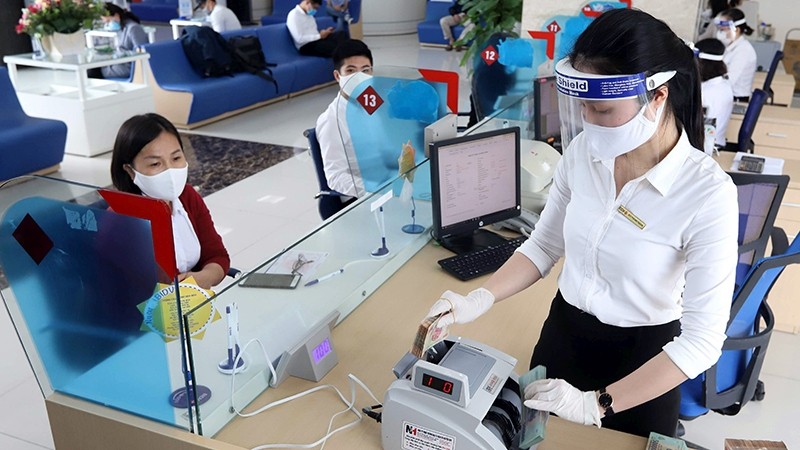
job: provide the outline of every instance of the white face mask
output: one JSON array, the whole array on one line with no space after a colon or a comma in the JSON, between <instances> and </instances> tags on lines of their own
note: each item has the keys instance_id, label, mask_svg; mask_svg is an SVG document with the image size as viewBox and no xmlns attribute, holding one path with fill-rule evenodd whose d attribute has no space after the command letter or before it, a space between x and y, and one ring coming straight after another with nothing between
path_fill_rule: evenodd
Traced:
<instances>
[{"instance_id":1,"label":"white face mask","mask_svg":"<svg viewBox=\"0 0 800 450\"><path fill-rule=\"evenodd\" d=\"M372 75L362 72L357 72L347 75L340 75L339 80L339 84L342 91L347 97L351 96L355 88L364 81L372 78Z\"/></svg>"},{"instance_id":2,"label":"white face mask","mask_svg":"<svg viewBox=\"0 0 800 450\"><path fill-rule=\"evenodd\" d=\"M182 192L186 184L188 173L188 165L183 168L173 168L165 170L155 175L144 175L132 169L135 175L133 181L135 185L139 187L146 196L153 198L169 201L176 201Z\"/></svg>"},{"instance_id":3,"label":"white face mask","mask_svg":"<svg viewBox=\"0 0 800 450\"><path fill-rule=\"evenodd\" d=\"M730 45L732 42L732 40L728 31L724 30L718 30L716 33L716 39L723 43L726 47Z\"/></svg>"},{"instance_id":4,"label":"white face mask","mask_svg":"<svg viewBox=\"0 0 800 450\"><path fill-rule=\"evenodd\" d=\"M643 106L635 117L623 125L616 127L605 127L589 123L583 118L583 132L589 145L589 151L595 157L601 160L611 159L636 149L653 137L658 127L664 107L663 103L656 113L655 121L652 122L645 117L644 113L647 105Z\"/></svg>"}]
</instances>

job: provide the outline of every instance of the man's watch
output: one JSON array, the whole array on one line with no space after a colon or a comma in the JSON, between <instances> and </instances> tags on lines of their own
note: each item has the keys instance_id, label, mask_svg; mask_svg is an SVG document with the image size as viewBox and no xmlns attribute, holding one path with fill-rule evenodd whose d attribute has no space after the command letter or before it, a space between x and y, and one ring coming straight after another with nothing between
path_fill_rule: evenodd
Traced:
<instances>
[{"instance_id":1,"label":"man's watch","mask_svg":"<svg viewBox=\"0 0 800 450\"><path fill-rule=\"evenodd\" d=\"M611 395L606 391L606 388L601 388L599 391L598 402L599 406L604 410L604 417L610 417L614 415L613 404L613 399Z\"/></svg>"}]
</instances>

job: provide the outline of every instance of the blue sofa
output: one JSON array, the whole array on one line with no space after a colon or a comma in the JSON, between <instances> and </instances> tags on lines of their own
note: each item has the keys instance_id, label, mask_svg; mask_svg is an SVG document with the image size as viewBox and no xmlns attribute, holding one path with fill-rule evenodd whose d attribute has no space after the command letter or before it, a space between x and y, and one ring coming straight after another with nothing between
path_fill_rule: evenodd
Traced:
<instances>
[{"instance_id":1,"label":"blue sofa","mask_svg":"<svg viewBox=\"0 0 800 450\"><path fill-rule=\"evenodd\" d=\"M238 35L256 35L259 39L267 61L278 65L270 68L278 86L278 90L270 83L259 77L249 73L238 73L232 76L205 79L195 72L188 60L179 40L158 42L144 46L150 55L149 66L155 83L154 94L157 111L181 128L191 128L278 100L297 93L333 82L333 62L327 58L300 55L295 48L290 34L284 23L223 33L226 38Z\"/></svg>"},{"instance_id":2,"label":"blue sofa","mask_svg":"<svg viewBox=\"0 0 800 450\"><path fill-rule=\"evenodd\" d=\"M288 13L300 2L297 0L274 0L272 13L261 17L261 24L266 25L278 23L285 23ZM315 18L320 29L326 28L330 26L334 26L334 18L326 13L326 0L324 0ZM348 8L354 23L360 22L361 0L350 0Z\"/></svg>"},{"instance_id":3,"label":"blue sofa","mask_svg":"<svg viewBox=\"0 0 800 450\"><path fill-rule=\"evenodd\" d=\"M449 8L453 6L455 2L440 2L427 0L425 20L418 24L418 40L421 45L440 46L445 46L449 43L443 36L442 30L439 22L441 18L449 14ZM453 36L457 38L463 30L463 26L459 25L453 28Z\"/></svg>"},{"instance_id":4,"label":"blue sofa","mask_svg":"<svg viewBox=\"0 0 800 450\"><path fill-rule=\"evenodd\" d=\"M54 170L63 159L65 148L67 132L67 125L61 121L29 117L24 113L9 77L7 68L0 67L0 134L0 182L19 176L34 173L43 173Z\"/></svg>"},{"instance_id":5,"label":"blue sofa","mask_svg":"<svg viewBox=\"0 0 800 450\"><path fill-rule=\"evenodd\" d=\"M142 0L138 2L129 2L131 11L143 21L152 22L163 22L167 23L172 19L178 18L178 0Z\"/></svg>"}]
</instances>

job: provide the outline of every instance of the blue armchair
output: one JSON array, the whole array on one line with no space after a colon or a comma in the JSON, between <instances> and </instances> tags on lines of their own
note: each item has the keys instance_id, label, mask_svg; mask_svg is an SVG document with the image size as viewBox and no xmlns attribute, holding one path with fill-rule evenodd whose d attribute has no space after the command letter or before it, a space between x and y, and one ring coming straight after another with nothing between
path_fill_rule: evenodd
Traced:
<instances>
[{"instance_id":1,"label":"blue armchair","mask_svg":"<svg viewBox=\"0 0 800 450\"><path fill-rule=\"evenodd\" d=\"M41 173L60 164L64 156L67 131L67 126L61 121L29 117L24 113L9 77L7 68L0 67L0 126L0 140L3 144L0 148L0 180L7 180L19 176L34 173Z\"/></svg>"},{"instance_id":2,"label":"blue armchair","mask_svg":"<svg viewBox=\"0 0 800 450\"><path fill-rule=\"evenodd\" d=\"M350 203L341 201L343 194L333 190L328 185L325 174L320 145L317 138L315 128L309 128L304 133L308 140L310 153L315 167L315 171L320 190L315 196L319 201L318 208L321 218L325 220L343 209Z\"/></svg>"}]
</instances>

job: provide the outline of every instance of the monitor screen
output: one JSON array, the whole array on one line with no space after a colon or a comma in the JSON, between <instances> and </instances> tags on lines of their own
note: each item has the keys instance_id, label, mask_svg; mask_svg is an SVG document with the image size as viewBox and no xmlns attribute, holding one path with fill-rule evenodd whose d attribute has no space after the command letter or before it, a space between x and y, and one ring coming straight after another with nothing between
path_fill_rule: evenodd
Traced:
<instances>
[{"instance_id":1,"label":"monitor screen","mask_svg":"<svg viewBox=\"0 0 800 450\"><path fill-rule=\"evenodd\" d=\"M535 118L534 123L536 140L547 142L560 151L561 134L558 97L555 80L555 77L548 77L544 78L534 79L534 102Z\"/></svg>"},{"instance_id":2,"label":"monitor screen","mask_svg":"<svg viewBox=\"0 0 800 450\"><path fill-rule=\"evenodd\" d=\"M431 145L430 154L432 177L434 235L441 241L450 237L469 236L480 227L518 216L520 211L520 128L512 127L437 142Z\"/></svg>"}]
</instances>

